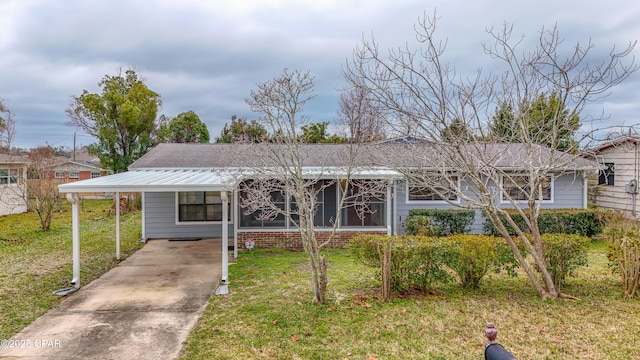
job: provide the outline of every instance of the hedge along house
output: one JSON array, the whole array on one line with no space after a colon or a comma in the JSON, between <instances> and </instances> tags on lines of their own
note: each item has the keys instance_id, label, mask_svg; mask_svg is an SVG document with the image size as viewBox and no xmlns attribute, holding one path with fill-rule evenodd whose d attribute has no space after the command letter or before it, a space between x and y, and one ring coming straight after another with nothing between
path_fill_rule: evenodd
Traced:
<instances>
[{"instance_id":1,"label":"hedge along house","mask_svg":"<svg viewBox=\"0 0 640 360\"><path fill-rule=\"evenodd\" d=\"M222 281L228 281L228 250L232 247L235 257L239 248L252 241L257 248L276 247L301 250L300 236L293 219L281 214L267 219L240 207L241 199L247 196L240 184L284 170L278 168L265 154L279 144L160 144L130 166L128 172L60 185L59 188L73 205L73 231L74 285L79 287L79 252L80 238L77 212L79 193L90 192L115 192L117 198L120 192L142 192L142 235L143 239L172 238L222 238ZM359 145L356 156L348 144L299 144L302 176L321 186L315 202L314 228L318 237L329 236L335 224L337 230L330 246L343 247L351 237L359 233L399 234L403 232L403 222L410 209L457 209L436 194L406 180L398 169L406 166L424 170L413 163L414 159L405 155L411 148L437 157L428 142L386 142ZM585 208L587 199L586 179L597 167L596 163L583 159L576 159L571 170L545 183L542 206L548 208ZM337 216L343 182L347 178L362 182L383 182L387 185L384 194L369 200L367 214L360 213L351 206L343 208L341 215ZM501 156L494 166L517 172L522 166L519 156ZM296 206L289 193L272 193L274 204L286 212ZM491 153L505 153L507 144L494 144ZM482 216L477 212L473 231L481 232ZM466 187L464 175L457 176L457 186ZM119 230L116 226L116 251L118 256ZM460 200L448 198L455 204L465 205ZM497 203L510 206L498 198ZM508 144L517 150L519 144ZM229 247L229 237L234 240Z\"/></svg>"}]
</instances>

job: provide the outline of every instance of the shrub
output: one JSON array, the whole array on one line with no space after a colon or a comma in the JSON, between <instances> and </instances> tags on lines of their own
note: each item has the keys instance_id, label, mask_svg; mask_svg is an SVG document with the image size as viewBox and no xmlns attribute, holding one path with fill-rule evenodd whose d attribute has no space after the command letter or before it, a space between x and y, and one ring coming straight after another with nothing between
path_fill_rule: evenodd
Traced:
<instances>
[{"instance_id":1,"label":"shrub","mask_svg":"<svg viewBox=\"0 0 640 360\"><path fill-rule=\"evenodd\" d=\"M518 263L508 245L504 239L492 236L480 235L452 235L443 239L444 245L446 252L445 264L455 272L460 280L463 287L468 288L478 288L481 280L491 269L498 272L504 269L512 276L516 275L515 269L518 267Z\"/></svg>"},{"instance_id":2,"label":"shrub","mask_svg":"<svg viewBox=\"0 0 640 360\"><path fill-rule=\"evenodd\" d=\"M349 246L350 251L361 261L366 265L380 268L379 275L383 283L383 297L388 300L391 291L400 292L417 289L425 291L432 289L433 283L450 281L451 277L443 267L445 252L438 238L422 236L393 236L362 234L351 239Z\"/></svg>"},{"instance_id":3,"label":"shrub","mask_svg":"<svg viewBox=\"0 0 640 360\"><path fill-rule=\"evenodd\" d=\"M601 215L599 211L580 209L559 209L557 210L542 210L538 218L538 226L541 234L552 233L577 234L590 237L600 233L606 217ZM520 214L514 211L510 211L510 215L519 228L526 232L530 232L524 220ZM485 219L483 226L484 233L495 235L500 235L488 216L484 215ZM515 231L505 221L505 226L511 235L515 235Z\"/></svg>"},{"instance_id":4,"label":"shrub","mask_svg":"<svg viewBox=\"0 0 640 360\"><path fill-rule=\"evenodd\" d=\"M548 265L548 269L556 287L558 290L564 284L567 277L573 274L574 270L578 267L587 265L587 252L590 241L588 237L576 234L556 234L548 233L540 235L542 240L545 252L545 258Z\"/></svg>"},{"instance_id":5,"label":"shrub","mask_svg":"<svg viewBox=\"0 0 640 360\"><path fill-rule=\"evenodd\" d=\"M629 224L626 226L622 224L618 224L605 227L604 234L609 244L607 255L609 262L609 266L614 273L620 274L624 293L626 297L630 298L634 297L640 282L640 229L637 224Z\"/></svg>"},{"instance_id":6,"label":"shrub","mask_svg":"<svg viewBox=\"0 0 640 360\"><path fill-rule=\"evenodd\" d=\"M471 210L448 210L426 209L413 209L409 211L409 215L405 221L405 227L409 235L428 235L443 236L453 234L465 234L470 232L475 216L475 211Z\"/></svg>"}]
</instances>

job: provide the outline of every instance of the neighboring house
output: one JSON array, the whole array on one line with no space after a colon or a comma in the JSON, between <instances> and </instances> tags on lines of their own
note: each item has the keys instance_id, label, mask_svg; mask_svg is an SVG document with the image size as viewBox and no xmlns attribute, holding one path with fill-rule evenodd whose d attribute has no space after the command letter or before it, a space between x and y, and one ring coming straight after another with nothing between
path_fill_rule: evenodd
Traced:
<instances>
[{"instance_id":1,"label":"neighboring house","mask_svg":"<svg viewBox=\"0 0 640 360\"><path fill-rule=\"evenodd\" d=\"M0 216L5 215L23 213L28 210L26 199L27 190L26 185L27 162L23 157L0 154Z\"/></svg>"},{"instance_id":2,"label":"neighboring house","mask_svg":"<svg viewBox=\"0 0 640 360\"><path fill-rule=\"evenodd\" d=\"M53 165L48 166L40 172L42 177L48 179L58 179L68 181L76 181L96 178L107 175L107 171L93 164L89 163L64 159L57 162Z\"/></svg>"},{"instance_id":3,"label":"neighboring house","mask_svg":"<svg viewBox=\"0 0 640 360\"><path fill-rule=\"evenodd\" d=\"M599 207L618 210L622 211L633 217L637 216L640 209L638 202L638 180L640 177L640 139L633 137L622 137L608 142L592 150L596 158L603 166L598 175L598 185L595 196L595 202Z\"/></svg>"}]
</instances>

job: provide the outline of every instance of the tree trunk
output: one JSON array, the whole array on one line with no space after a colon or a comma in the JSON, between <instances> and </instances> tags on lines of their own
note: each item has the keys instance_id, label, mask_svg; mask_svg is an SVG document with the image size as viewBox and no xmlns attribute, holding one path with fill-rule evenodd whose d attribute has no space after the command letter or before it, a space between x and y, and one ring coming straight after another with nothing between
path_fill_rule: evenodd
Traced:
<instances>
[{"instance_id":1,"label":"tree trunk","mask_svg":"<svg viewBox=\"0 0 640 360\"><path fill-rule=\"evenodd\" d=\"M515 256L518 262L529 278L539 296L544 300L550 298L557 298L558 294L555 292L555 288L553 286L554 293L550 293L540 282L534 270L529 265L515 243L515 242L499 217L497 213L487 212L494 225L509 245ZM532 254L535 260L538 254ZM539 262L536 259L536 263L540 266ZM544 270L548 273L545 266Z\"/></svg>"}]
</instances>

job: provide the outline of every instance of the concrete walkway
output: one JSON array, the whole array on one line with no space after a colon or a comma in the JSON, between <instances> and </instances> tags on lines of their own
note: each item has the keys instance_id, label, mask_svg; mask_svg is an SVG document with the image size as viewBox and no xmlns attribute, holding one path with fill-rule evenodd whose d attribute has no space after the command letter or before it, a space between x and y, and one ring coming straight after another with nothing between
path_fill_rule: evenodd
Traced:
<instances>
[{"instance_id":1,"label":"concrete walkway","mask_svg":"<svg viewBox=\"0 0 640 360\"><path fill-rule=\"evenodd\" d=\"M0 359L175 359L180 353L183 342L197 323L217 285L221 274L221 241L208 239L197 241L180 241L152 240L134 254L104 275L70 295L55 308L39 318L12 338L21 348L0 348Z\"/></svg>"}]
</instances>

